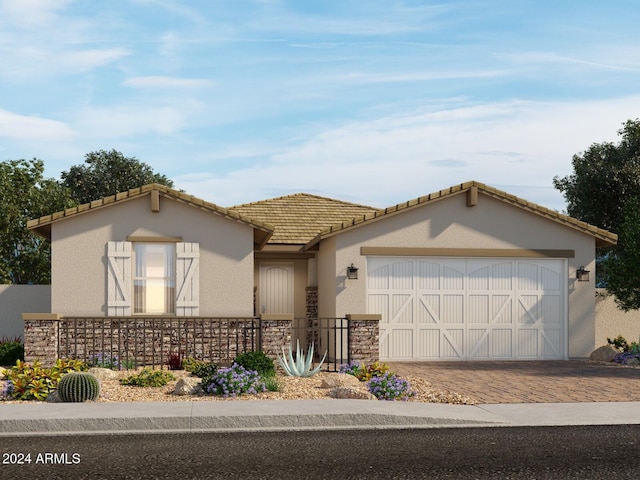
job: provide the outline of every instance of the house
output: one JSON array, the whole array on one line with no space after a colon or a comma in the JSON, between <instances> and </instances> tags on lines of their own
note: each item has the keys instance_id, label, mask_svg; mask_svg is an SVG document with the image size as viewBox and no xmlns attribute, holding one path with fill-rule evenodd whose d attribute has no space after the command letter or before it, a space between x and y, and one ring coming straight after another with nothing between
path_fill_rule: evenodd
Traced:
<instances>
[{"instance_id":1,"label":"house","mask_svg":"<svg viewBox=\"0 0 640 480\"><path fill-rule=\"evenodd\" d=\"M477 182L468 182L382 210L305 193L224 208L160 185L150 185L30 221L28 227L52 242L51 310L59 315L81 317L189 317L274 317L339 319L351 314L380 319L376 350L382 360L561 359L588 356L595 346L595 309L594 278L596 246L615 245L616 235Z\"/></svg>"}]
</instances>

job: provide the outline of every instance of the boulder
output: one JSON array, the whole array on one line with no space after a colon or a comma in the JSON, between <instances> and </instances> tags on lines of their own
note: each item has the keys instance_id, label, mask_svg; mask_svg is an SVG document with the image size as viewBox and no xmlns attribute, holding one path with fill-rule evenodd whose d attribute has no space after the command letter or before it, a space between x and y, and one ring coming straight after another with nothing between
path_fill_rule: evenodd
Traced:
<instances>
[{"instance_id":1,"label":"boulder","mask_svg":"<svg viewBox=\"0 0 640 480\"><path fill-rule=\"evenodd\" d=\"M118 372L110 369L97 367L93 367L88 370L89 374L90 373L94 376L99 380L107 380L114 379L118 377Z\"/></svg>"},{"instance_id":2,"label":"boulder","mask_svg":"<svg viewBox=\"0 0 640 480\"><path fill-rule=\"evenodd\" d=\"M378 399L375 396L362 387L344 386L334 388L330 391L328 395L332 398L337 399L355 399L374 400Z\"/></svg>"},{"instance_id":3,"label":"boulder","mask_svg":"<svg viewBox=\"0 0 640 480\"><path fill-rule=\"evenodd\" d=\"M174 395L200 395L204 394L200 379L196 377L186 377L181 379L177 382L173 392Z\"/></svg>"},{"instance_id":4,"label":"boulder","mask_svg":"<svg viewBox=\"0 0 640 480\"><path fill-rule=\"evenodd\" d=\"M359 387L364 384L361 382L354 376L349 374L335 374L337 375L332 375L322 380L320 387L324 389L329 389L346 386Z\"/></svg>"},{"instance_id":5,"label":"boulder","mask_svg":"<svg viewBox=\"0 0 640 480\"><path fill-rule=\"evenodd\" d=\"M62 401L59 396L57 390L52 390L48 395L46 399L47 404L48 403L62 403Z\"/></svg>"},{"instance_id":6,"label":"boulder","mask_svg":"<svg viewBox=\"0 0 640 480\"><path fill-rule=\"evenodd\" d=\"M620 352L610 345L606 345L600 347L592 352L590 355L590 360L593 361L605 362L609 362L614 361L615 356Z\"/></svg>"}]
</instances>

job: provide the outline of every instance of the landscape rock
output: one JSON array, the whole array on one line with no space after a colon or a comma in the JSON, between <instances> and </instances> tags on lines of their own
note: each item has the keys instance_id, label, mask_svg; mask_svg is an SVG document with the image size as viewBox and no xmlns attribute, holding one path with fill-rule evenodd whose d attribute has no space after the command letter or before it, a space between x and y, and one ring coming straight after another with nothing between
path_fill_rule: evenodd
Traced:
<instances>
[{"instance_id":1,"label":"landscape rock","mask_svg":"<svg viewBox=\"0 0 640 480\"><path fill-rule=\"evenodd\" d=\"M204 394L200 379L196 377L186 377L181 379L177 382L173 392L174 395L200 395Z\"/></svg>"},{"instance_id":2,"label":"landscape rock","mask_svg":"<svg viewBox=\"0 0 640 480\"><path fill-rule=\"evenodd\" d=\"M106 380L115 379L119 376L118 372L110 369L97 367L93 367L88 370L88 374L89 372L99 380Z\"/></svg>"},{"instance_id":3,"label":"landscape rock","mask_svg":"<svg viewBox=\"0 0 640 480\"><path fill-rule=\"evenodd\" d=\"M57 390L52 390L49 394L46 399L47 404L48 403L62 403L62 401L59 396Z\"/></svg>"},{"instance_id":4,"label":"landscape rock","mask_svg":"<svg viewBox=\"0 0 640 480\"><path fill-rule=\"evenodd\" d=\"M620 352L610 345L606 345L600 347L592 352L590 356L590 361L610 362L614 360L615 356Z\"/></svg>"},{"instance_id":5,"label":"landscape rock","mask_svg":"<svg viewBox=\"0 0 640 480\"><path fill-rule=\"evenodd\" d=\"M322 380L320 388L329 389L347 386L358 387L364 384L361 382L354 376L349 374L336 374Z\"/></svg>"},{"instance_id":6,"label":"landscape rock","mask_svg":"<svg viewBox=\"0 0 640 480\"><path fill-rule=\"evenodd\" d=\"M338 399L355 399L376 400L377 398L372 394L366 390L361 387L359 388L351 386L343 386L332 389L328 394L331 398Z\"/></svg>"}]
</instances>

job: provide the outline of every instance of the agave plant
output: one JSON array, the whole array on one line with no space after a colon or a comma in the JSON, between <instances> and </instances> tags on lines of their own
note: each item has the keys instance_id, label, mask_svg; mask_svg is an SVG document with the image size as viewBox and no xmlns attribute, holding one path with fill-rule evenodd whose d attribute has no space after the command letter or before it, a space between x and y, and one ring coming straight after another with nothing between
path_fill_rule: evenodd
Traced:
<instances>
[{"instance_id":1,"label":"agave plant","mask_svg":"<svg viewBox=\"0 0 640 480\"><path fill-rule=\"evenodd\" d=\"M284 346L282 350L284 355L281 358L278 354L277 358L280 365L289 376L309 377L319 372L326 357L327 351L316 368L311 369L311 364L313 359L314 349L314 344L312 343L306 357L300 348L299 341L297 341L297 350L296 359L294 360L292 349L290 344L289 349L288 357L285 355Z\"/></svg>"}]
</instances>

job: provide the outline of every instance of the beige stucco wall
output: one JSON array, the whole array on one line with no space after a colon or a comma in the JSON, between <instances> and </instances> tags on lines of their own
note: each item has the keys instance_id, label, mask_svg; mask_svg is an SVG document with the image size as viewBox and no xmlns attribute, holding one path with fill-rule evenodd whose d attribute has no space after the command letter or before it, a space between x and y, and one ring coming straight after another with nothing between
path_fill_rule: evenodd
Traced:
<instances>
[{"instance_id":1,"label":"beige stucco wall","mask_svg":"<svg viewBox=\"0 0 640 480\"><path fill-rule=\"evenodd\" d=\"M606 295L606 289L597 289L596 304L596 327L595 346L598 347L607 344L607 338L614 338L621 334L629 343L633 341L638 342L640 338L640 311L636 310L625 312L617 307L614 296Z\"/></svg>"},{"instance_id":2,"label":"beige stucco wall","mask_svg":"<svg viewBox=\"0 0 640 480\"><path fill-rule=\"evenodd\" d=\"M323 241L320 246L321 258L319 268L319 296L321 305L334 294L336 299L335 311L322 314L340 316L345 314L367 312L366 287L367 269L366 258L360 254L360 247L481 248L488 249L550 249L575 250L575 258L568 258L569 357L587 357L593 349L595 336L595 315L594 270L595 240L590 236L568 228L549 220L481 194L477 206L466 207L466 196L461 194L373 222L347 231ZM582 265L592 272L591 281L578 283L575 278L575 270ZM345 280L347 266L352 263L359 268L359 280ZM335 260L333 270L324 256L330 257L335 250Z\"/></svg>"},{"instance_id":3,"label":"beige stucco wall","mask_svg":"<svg viewBox=\"0 0 640 480\"><path fill-rule=\"evenodd\" d=\"M53 312L71 316L76 315L106 316L107 280L106 246L108 241L126 241L128 236L179 236L186 242L198 242L200 246L200 316L251 316L253 312L253 231L251 227L220 216L161 197L159 213L151 213L149 195L139 198L66 219L52 225L52 281L51 308Z\"/></svg>"},{"instance_id":4,"label":"beige stucco wall","mask_svg":"<svg viewBox=\"0 0 640 480\"><path fill-rule=\"evenodd\" d=\"M22 319L22 313L49 313L51 310L51 289L49 285L0 285L0 338L4 337L13 338L17 336L24 338L24 323Z\"/></svg>"}]
</instances>

